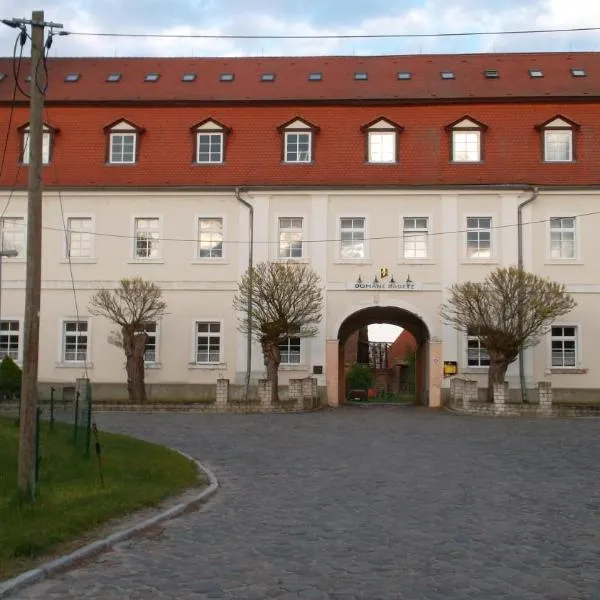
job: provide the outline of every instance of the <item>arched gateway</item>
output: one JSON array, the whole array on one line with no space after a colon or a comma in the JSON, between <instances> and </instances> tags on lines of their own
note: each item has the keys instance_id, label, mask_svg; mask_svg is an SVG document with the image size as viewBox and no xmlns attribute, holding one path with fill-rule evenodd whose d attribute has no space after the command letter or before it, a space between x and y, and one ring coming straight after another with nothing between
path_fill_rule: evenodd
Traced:
<instances>
[{"instance_id":1,"label":"arched gateway","mask_svg":"<svg viewBox=\"0 0 600 600\"><path fill-rule=\"evenodd\" d=\"M328 340L326 361L328 405L337 406L343 403L346 395L343 351L345 343L354 331L374 323L386 323L402 327L413 335L417 343L416 390L418 403L437 408L441 403L441 383L442 375L441 342L432 336L432 323L426 323L425 319L408 309L396 306L371 305L363 308L359 308L341 318L332 332L335 337Z\"/></svg>"}]
</instances>

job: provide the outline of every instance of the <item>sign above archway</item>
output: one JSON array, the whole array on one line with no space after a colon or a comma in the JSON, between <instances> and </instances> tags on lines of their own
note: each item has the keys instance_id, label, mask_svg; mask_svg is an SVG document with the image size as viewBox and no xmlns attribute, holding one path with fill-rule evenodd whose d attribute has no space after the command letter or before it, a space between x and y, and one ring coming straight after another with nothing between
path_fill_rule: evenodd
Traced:
<instances>
[{"instance_id":1,"label":"sign above archway","mask_svg":"<svg viewBox=\"0 0 600 600\"><path fill-rule=\"evenodd\" d=\"M422 290L422 284L411 281L407 282L384 281L370 282L357 281L353 282L347 282L347 290L367 290L390 291L418 291Z\"/></svg>"},{"instance_id":2,"label":"sign above archway","mask_svg":"<svg viewBox=\"0 0 600 600\"><path fill-rule=\"evenodd\" d=\"M371 282L364 281L360 275L355 282L347 282L347 289L358 290L373 290L418 291L422 289L422 284L412 281L409 274L405 281L395 281L394 276L390 275L388 267L381 267Z\"/></svg>"}]
</instances>

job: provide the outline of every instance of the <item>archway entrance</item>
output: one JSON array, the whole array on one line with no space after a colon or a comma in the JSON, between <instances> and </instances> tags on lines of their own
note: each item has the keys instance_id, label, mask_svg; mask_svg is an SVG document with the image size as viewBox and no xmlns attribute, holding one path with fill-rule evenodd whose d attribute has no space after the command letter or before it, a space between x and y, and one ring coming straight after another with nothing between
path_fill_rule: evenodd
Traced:
<instances>
[{"instance_id":1,"label":"archway entrance","mask_svg":"<svg viewBox=\"0 0 600 600\"><path fill-rule=\"evenodd\" d=\"M343 320L337 331L337 338L328 340L327 345L327 374L328 404L333 407L342 404L346 398L346 377L344 367L344 346L351 335L356 331L375 323L385 323L401 327L409 332L416 341L416 371L415 392L417 403L427 406L440 406L441 370L441 342L432 339L430 331L423 319L412 312L395 306L384 306L374 305L357 310Z\"/></svg>"}]
</instances>

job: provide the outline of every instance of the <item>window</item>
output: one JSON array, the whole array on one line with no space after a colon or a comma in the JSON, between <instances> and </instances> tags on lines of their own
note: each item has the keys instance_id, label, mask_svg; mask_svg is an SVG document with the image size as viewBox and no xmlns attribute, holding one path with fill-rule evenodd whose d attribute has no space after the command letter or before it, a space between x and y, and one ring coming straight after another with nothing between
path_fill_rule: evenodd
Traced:
<instances>
[{"instance_id":1,"label":"window","mask_svg":"<svg viewBox=\"0 0 600 600\"><path fill-rule=\"evenodd\" d=\"M104 127L107 145L106 150L106 159L109 164L134 164L138 161L140 136L144 130L126 119L120 119Z\"/></svg>"},{"instance_id":2,"label":"window","mask_svg":"<svg viewBox=\"0 0 600 600\"><path fill-rule=\"evenodd\" d=\"M456 162L478 162L481 160L480 143L481 133L478 131L453 131L452 136L452 143L453 147L452 156L452 160Z\"/></svg>"},{"instance_id":3,"label":"window","mask_svg":"<svg viewBox=\"0 0 600 600\"><path fill-rule=\"evenodd\" d=\"M223 82L232 82L234 79L234 74L232 73L222 73L220 76L220 81Z\"/></svg>"},{"instance_id":4,"label":"window","mask_svg":"<svg viewBox=\"0 0 600 600\"><path fill-rule=\"evenodd\" d=\"M196 322L196 341L195 362L198 364L212 364L221 362L221 322Z\"/></svg>"},{"instance_id":5,"label":"window","mask_svg":"<svg viewBox=\"0 0 600 600\"><path fill-rule=\"evenodd\" d=\"M571 73L573 77L586 77L587 74L584 68L571 68Z\"/></svg>"},{"instance_id":6,"label":"window","mask_svg":"<svg viewBox=\"0 0 600 600\"><path fill-rule=\"evenodd\" d=\"M20 328L20 324L18 320L2 320L0 323L0 359L7 355L15 361L19 360Z\"/></svg>"},{"instance_id":7,"label":"window","mask_svg":"<svg viewBox=\"0 0 600 600\"><path fill-rule=\"evenodd\" d=\"M455 75L454 72L450 71L444 71L442 72L441 73L441 78L445 80L450 80L455 79Z\"/></svg>"},{"instance_id":8,"label":"window","mask_svg":"<svg viewBox=\"0 0 600 600\"><path fill-rule=\"evenodd\" d=\"M364 72L355 72L354 75L354 79L357 80L368 80L368 73Z\"/></svg>"},{"instance_id":9,"label":"window","mask_svg":"<svg viewBox=\"0 0 600 600\"><path fill-rule=\"evenodd\" d=\"M575 217L554 217L550 219L550 254L552 259L572 259L576 258L576 248L575 244L576 228Z\"/></svg>"},{"instance_id":10,"label":"window","mask_svg":"<svg viewBox=\"0 0 600 600\"><path fill-rule=\"evenodd\" d=\"M380 117L370 122L361 126L361 130L366 134L366 160L370 163L396 163L398 159L397 144L397 140L398 134L402 132L403 128L398 124L383 117Z\"/></svg>"},{"instance_id":11,"label":"window","mask_svg":"<svg viewBox=\"0 0 600 600\"><path fill-rule=\"evenodd\" d=\"M544 131L544 159L548 162L568 162L572 161L572 130L551 130L549 129Z\"/></svg>"},{"instance_id":12,"label":"window","mask_svg":"<svg viewBox=\"0 0 600 600\"><path fill-rule=\"evenodd\" d=\"M160 226L160 218L135 218L135 258L140 259L148 259L159 258Z\"/></svg>"},{"instance_id":13,"label":"window","mask_svg":"<svg viewBox=\"0 0 600 600\"><path fill-rule=\"evenodd\" d=\"M467 340L467 365L471 367L488 367L490 364L490 360L488 352L482 344L479 334L479 330L476 328L468 329Z\"/></svg>"},{"instance_id":14,"label":"window","mask_svg":"<svg viewBox=\"0 0 600 600\"><path fill-rule=\"evenodd\" d=\"M112 164L130 164L135 163L137 134L135 133L111 133L110 138L110 155L109 162Z\"/></svg>"},{"instance_id":15,"label":"window","mask_svg":"<svg viewBox=\"0 0 600 600\"><path fill-rule=\"evenodd\" d=\"M44 127L42 142L42 164L49 164L50 160L50 151L52 131L48 128ZM23 147L22 164L30 164L29 131L29 126L23 130Z\"/></svg>"},{"instance_id":16,"label":"window","mask_svg":"<svg viewBox=\"0 0 600 600\"><path fill-rule=\"evenodd\" d=\"M323 76L321 72L310 72L308 76L309 81L321 81L323 78Z\"/></svg>"},{"instance_id":17,"label":"window","mask_svg":"<svg viewBox=\"0 0 600 600\"><path fill-rule=\"evenodd\" d=\"M87 321L64 321L63 326L63 362L85 362L87 359L88 345L88 325Z\"/></svg>"},{"instance_id":18,"label":"window","mask_svg":"<svg viewBox=\"0 0 600 600\"><path fill-rule=\"evenodd\" d=\"M575 139L574 132L578 130L581 125L561 115L557 115L544 122L535 127L540 131L542 138L542 148L543 160L546 162L574 162L575 146Z\"/></svg>"},{"instance_id":19,"label":"window","mask_svg":"<svg viewBox=\"0 0 600 600\"><path fill-rule=\"evenodd\" d=\"M212 218L200 218L198 221L198 257L202 259L208 259L223 258L223 218Z\"/></svg>"},{"instance_id":20,"label":"window","mask_svg":"<svg viewBox=\"0 0 600 600\"><path fill-rule=\"evenodd\" d=\"M285 135L285 162L292 163L307 163L311 161L311 132L302 133L296 132L287 132Z\"/></svg>"},{"instance_id":21,"label":"window","mask_svg":"<svg viewBox=\"0 0 600 600\"><path fill-rule=\"evenodd\" d=\"M191 131L194 136L193 162L197 164L221 164L225 162L226 144L227 135L230 133L231 129L225 125L211 118L207 118L191 127Z\"/></svg>"},{"instance_id":22,"label":"window","mask_svg":"<svg viewBox=\"0 0 600 600\"><path fill-rule=\"evenodd\" d=\"M121 77L121 73L116 72L114 73L110 73L107 78L106 81L109 82L116 82L120 81Z\"/></svg>"},{"instance_id":23,"label":"window","mask_svg":"<svg viewBox=\"0 0 600 600\"><path fill-rule=\"evenodd\" d=\"M2 238L0 241L0 248L4 250L12 249L17 250L19 257L24 257L25 253L25 221L23 217L3 217L0 221Z\"/></svg>"},{"instance_id":24,"label":"window","mask_svg":"<svg viewBox=\"0 0 600 600\"><path fill-rule=\"evenodd\" d=\"M366 257L365 234L365 218L340 218L340 254L342 259L363 259Z\"/></svg>"},{"instance_id":25,"label":"window","mask_svg":"<svg viewBox=\"0 0 600 600\"><path fill-rule=\"evenodd\" d=\"M312 162L314 155L313 147L315 134L319 132L319 127L299 117L295 117L289 121L277 127L278 132L282 135L282 158L285 163L303 164Z\"/></svg>"},{"instance_id":26,"label":"window","mask_svg":"<svg viewBox=\"0 0 600 600\"><path fill-rule=\"evenodd\" d=\"M149 82L155 82L159 80L160 76L158 73L149 73L145 75L144 81Z\"/></svg>"},{"instance_id":27,"label":"window","mask_svg":"<svg viewBox=\"0 0 600 600\"><path fill-rule=\"evenodd\" d=\"M269 73L262 73L261 76L261 81L266 82L270 82L275 81L275 73L271 73L273 72Z\"/></svg>"},{"instance_id":28,"label":"window","mask_svg":"<svg viewBox=\"0 0 600 600\"><path fill-rule=\"evenodd\" d=\"M480 162L483 160L482 143L483 132L487 129L486 125L468 116L465 116L445 127L450 136L450 155L451 161L458 163Z\"/></svg>"},{"instance_id":29,"label":"window","mask_svg":"<svg viewBox=\"0 0 600 600\"><path fill-rule=\"evenodd\" d=\"M195 81L197 77L196 73L190 72L188 73L184 73L182 77L182 81L185 82L191 82Z\"/></svg>"},{"instance_id":30,"label":"window","mask_svg":"<svg viewBox=\"0 0 600 600\"><path fill-rule=\"evenodd\" d=\"M92 218L88 217L67 218L67 241L66 256L72 258L91 258L93 254L92 249L92 235L93 223Z\"/></svg>"},{"instance_id":31,"label":"window","mask_svg":"<svg viewBox=\"0 0 600 600\"><path fill-rule=\"evenodd\" d=\"M403 223L404 259L426 259L428 256L428 217L405 217Z\"/></svg>"},{"instance_id":32,"label":"window","mask_svg":"<svg viewBox=\"0 0 600 600\"><path fill-rule=\"evenodd\" d=\"M491 251L492 217L467 217L467 259L490 259L492 255Z\"/></svg>"},{"instance_id":33,"label":"window","mask_svg":"<svg viewBox=\"0 0 600 600\"><path fill-rule=\"evenodd\" d=\"M392 163L396 161L396 132L380 132L372 131L368 133L369 155L369 162L376 163Z\"/></svg>"},{"instance_id":34,"label":"window","mask_svg":"<svg viewBox=\"0 0 600 600\"><path fill-rule=\"evenodd\" d=\"M80 79L80 74L78 73L68 73L65 77L64 81L67 82L71 83L76 82Z\"/></svg>"},{"instance_id":35,"label":"window","mask_svg":"<svg viewBox=\"0 0 600 600\"><path fill-rule=\"evenodd\" d=\"M499 78L499 74L498 70L492 69L488 69L484 71L484 76L489 79L495 79Z\"/></svg>"},{"instance_id":36,"label":"window","mask_svg":"<svg viewBox=\"0 0 600 600\"><path fill-rule=\"evenodd\" d=\"M279 258L294 259L303 258L303 218L299 217L293 218L289 217L279 218Z\"/></svg>"},{"instance_id":37,"label":"window","mask_svg":"<svg viewBox=\"0 0 600 600\"><path fill-rule=\"evenodd\" d=\"M412 77L412 73L410 72L398 72L397 77L398 80L410 80Z\"/></svg>"},{"instance_id":38,"label":"window","mask_svg":"<svg viewBox=\"0 0 600 600\"><path fill-rule=\"evenodd\" d=\"M301 338L297 337L288 337L284 342L279 345L280 355L282 365L298 365L301 361Z\"/></svg>"},{"instance_id":39,"label":"window","mask_svg":"<svg viewBox=\"0 0 600 600\"><path fill-rule=\"evenodd\" d=\"M535 78L542 78L543 76L543 72L541 69L537 68L533 68L529 70L529 73L530 77Z\"/></svg>"},{"instance_id":40,"label":"window","mask_svg":"<svg viewBox=\"0 0 600 600\"><path fill-rule=\"evenodd\" d=\"M148 322L143 325L142 331L146 333L148 337L147 338L144 351L144 363L156 363L158 355L157 350L157 322Z\"/></svg>"},{"instance_id":41,"label":"window","mask_svg":"<svg viewBox=\"0 0 600 600\"><path fill-rule=\"evenodd\" d=\"M198 132L197 137L197 146L198 150L197 155L197 163L223 163L223 133L210 133Z\"/></svg>"},{"instance_id":42,"label":"window","mask_svg":"<svg viewBox=\"0 0 600 600\"><path fill-rule=\"evenodd\" d=\"M557 368L567 368L576 367L577 363L577 327L573 326L553 326L551 329L551 366Z\"/></svg>"}]
</instances>

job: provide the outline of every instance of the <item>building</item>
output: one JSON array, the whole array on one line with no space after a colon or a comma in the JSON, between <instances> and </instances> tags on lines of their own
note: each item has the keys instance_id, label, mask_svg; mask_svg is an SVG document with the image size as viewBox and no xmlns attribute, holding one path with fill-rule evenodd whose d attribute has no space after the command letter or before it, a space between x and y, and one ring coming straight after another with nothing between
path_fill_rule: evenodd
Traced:
<instances>
[{"instance_id":1,"label":"building","mask_svg":"<svg viewBox=\"0 0 600 600\"><path fill-rule=\"evenodd\" d=\"M387 365L389 369L397 365L401 365L406 363L410 355L416 351L417 345L415 338L411 335L409 331L403 330L390 346L387 353Z\"/></svg>"},{"instance_id":2,"label":"building","mask_svg":"<svg viewBox=\"0 0 600 600\"><path fill-rule=\"evenodd\" d=\"M522 213L522 258L526 269L565 283L579 303L524 360L528 386L549 378L555 389L587 394L600 390L600 370L590 361L600 336L596 312L600 295L597 232L600 227L600 53L545 53L363 57L249 58L50 58L45 121L44 215L40 379L48 384L70 382L87 370L100 395L123 393L125 379L123 354L107 342L112 325L87 313L88 298L101 286L114 286L120 278L138 275L161 284L170 313L150 330L147 379L154 395L202 394L220 375L242 384L246 362L245 344L231 306L237 280L248 264L250 214L240 198L253 205L255 260L294 260L310 262L327 288L325 314L318 337L308 340L290 339L283 351L282 381L315 373L332 406L344 397L342 345L353 332L375 321L404 326L418 341L418 394L424 404L439 406L446 383L442 376L442 361L458 361L459 369L485 382L487 357L475 334L463 336L439 322L438 310L452 282L482 279L493 266L517 264L519 256L518 214ZM18 93L11 118L13 86L11 59L0 60L0 101L2 144L8 134L7 156L0 176L4 245L18 248L20 256L3 262L1 349L19 358L22 348L28 118L28 101ZM265 374L259 347L253 346L252 380ZM512 386L518 381L516 364L507 373ZM21 71L23 86L30 68L24 61Z\"/></svg>"},{"instance_id":3,"label":"building","mask_svg":"<svg viewBox=\"0 0 600 600\"><path fill-rule=\"evenodd\" d=\"M344 362L346 369L357 363L368 365L370 363L369 348L368 327L364 326L354 332L349 336L344 345Z\"/></svg>"}]
</instances>

